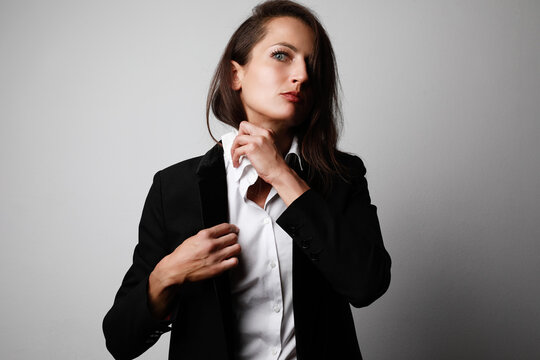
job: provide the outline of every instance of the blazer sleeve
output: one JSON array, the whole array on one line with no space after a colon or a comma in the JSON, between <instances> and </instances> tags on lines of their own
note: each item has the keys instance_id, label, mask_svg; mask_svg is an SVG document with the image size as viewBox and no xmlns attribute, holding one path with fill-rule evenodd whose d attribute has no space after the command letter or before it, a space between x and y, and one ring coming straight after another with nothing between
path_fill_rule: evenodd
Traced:
<instances>
[{"instance_id":1,"label":"blazer sleeve","mask_svg":"<svg viewBox=\"0 0 540 360\"><path fill-rule=\"evenodd\" d=\"M349 156L351 163L348 167L352 178L347 182L336 178L326 197L311 188L298 198L282 213L277 222L292 238L295 243L329 282L336 292L342 295L355 307L367 306L381 296L389 288L391 260L384 246L375 206L371 202L365 177L366 170L362 161L357 157Z\"/></svg>"},{"instance_id":2,"label":"blazer sleeve","mask_svg":"<svg viewBox=\"0 0 540 360\"><path fill-rule=\"evenodd\" d=\"M133 263L126 274L117 293L112 307L105 316L103 323L103 329L106 340L106 346L115 359L132 359L140 355L155 343L163 333L170 330L169 326L170 322L156 319L150 313L147 300L148 277L158 262L169 253L166 243L166 236L163 212L160 173L158 172L154 177L152 186L146 199L139 227L139 241L134 250Z\"/></svg>"}]
</instances>

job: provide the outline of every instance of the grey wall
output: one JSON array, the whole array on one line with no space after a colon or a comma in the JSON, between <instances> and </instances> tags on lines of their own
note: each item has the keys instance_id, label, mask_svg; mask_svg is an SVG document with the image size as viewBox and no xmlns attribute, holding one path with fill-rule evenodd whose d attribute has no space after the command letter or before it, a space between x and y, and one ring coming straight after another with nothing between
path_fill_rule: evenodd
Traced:
<instances>
[{"instance_id":1,"label":"grey wall","mask_svg":"<svg viewBox=\"0 0 540 360\"><path fill-rule=\"evenodd\" d=\"M331 36L338 58L344 94L345 127L341 147L365 159L373 202L378 205L385 243L393 258L393 279L389 293L370 307L354 311L359 340L366 359L536 359L540 357L540 161L540 2L523 0L421 1L307 1L320 15ZM205 151L211 144L204 125L205 94L217 59L232 32L256 1L214 2L203 1L188 6L179 1L5 1L0 2L0 144L1 150L0 359L107 359L100 323L131 260L142 205L154 171ZM166 359L167 336L141 359Z\"/></svg>"}]
</instances>

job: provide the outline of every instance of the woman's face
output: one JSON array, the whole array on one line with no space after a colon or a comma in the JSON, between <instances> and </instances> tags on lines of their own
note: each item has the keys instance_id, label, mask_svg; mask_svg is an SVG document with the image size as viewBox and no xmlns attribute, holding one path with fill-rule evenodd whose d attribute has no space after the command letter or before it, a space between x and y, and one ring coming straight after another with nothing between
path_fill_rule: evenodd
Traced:
<instances>
[{"instance_id":1,"label":"woman's face","mask_svg":"<svg viewBox=\"0 0 540 360\"><path fill-rule=\"evenodd\" d=\"M260 126L278 131L286 130L301 123L309 113L312 106L312 91L308 81L308 58L312 55L314 46L314 35L311 29L303 22L293 17L278 17L269 21L266 26L267 33L252 49L249 62L242 66L232 60L233 72L233 89L240 91L240 96L246 112L248 120Z\"/></svg>"}]
</instances>

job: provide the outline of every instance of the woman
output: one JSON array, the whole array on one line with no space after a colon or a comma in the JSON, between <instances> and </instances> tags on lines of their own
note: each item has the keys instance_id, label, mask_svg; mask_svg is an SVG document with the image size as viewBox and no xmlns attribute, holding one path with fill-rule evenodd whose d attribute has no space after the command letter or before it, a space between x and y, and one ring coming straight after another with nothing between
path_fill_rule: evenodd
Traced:
<instances>
[{"instance_id":1,"label":"woman","mask_svg":"<svg viewBox=\"0 0 540 360\"><path fill-rule=\"evenodd\" d=\"M360 158L337 151L337 74L332 47L323 27L307 8L289 1L269 1L259 5L233 35L220 61L209 92L207 119L211 108L218 119L235 128L205 155L176 164L156 174L143 210L133 264L126 275L103 325L109 351L118 359L130 359L139 355L156 342L162 333L171 330L170 359L361 359L349 303L357 307L366 306L386 292L390 278L390 259L383 245L375 207L370 204L363 163Z\"/></svg>"}]
</instances>

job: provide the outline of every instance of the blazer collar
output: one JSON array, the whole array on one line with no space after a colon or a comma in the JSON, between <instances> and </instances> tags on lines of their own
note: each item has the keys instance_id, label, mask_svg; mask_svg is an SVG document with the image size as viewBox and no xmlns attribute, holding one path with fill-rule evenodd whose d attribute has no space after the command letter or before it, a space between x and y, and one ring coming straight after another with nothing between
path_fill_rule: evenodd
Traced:
<instances>
[{"instance_id":1,"label":"blazer collar","mask_svg":"<svg viewBox=\"0 0 540 360\"><path fill-rule=\"evenodd\" d=\"M228 222L228 204L227 195L226 172L223 157L223 150L220 144L216 144L202 157L196 172L199 186L203 224L205 228L211 227L224 222Z\"/></svg>"},{"instance_id":2,"label":"blazer collar","mask_svg":"<svg viewBox=\"0 0 540 360\"><path fill-rule=\"evenodd\" d=\"M203 155L196 171L197 174L200 178L210 176L222 174L225 175L225 171L223 155L223 148L221 143L217 143L204 155Z\"/></svg>"}]
</instances>

